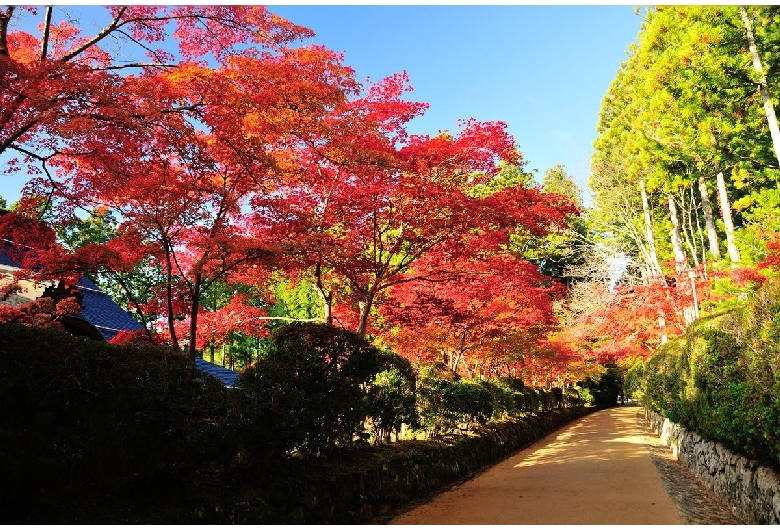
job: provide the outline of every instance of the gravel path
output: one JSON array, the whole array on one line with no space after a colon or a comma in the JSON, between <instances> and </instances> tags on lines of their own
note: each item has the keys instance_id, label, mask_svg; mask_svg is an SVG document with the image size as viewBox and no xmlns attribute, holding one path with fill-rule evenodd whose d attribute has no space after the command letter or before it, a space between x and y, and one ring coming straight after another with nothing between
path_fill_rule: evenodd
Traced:
<instances>
[{"instance_id":1,"label":"gravel path","mask_svg":"<svg viewBox=\"0 0 780 530\"><path fill-rule=\"evenodd\" d=\"M458 485L439 495L430 502L416 507L392 520L391 524L680 524L686 521L665 487L651 455L651 443L638 420L640 409L636 404L599 411L575 422L490 468L471 480Z\"/></svg>"}]
</instances>

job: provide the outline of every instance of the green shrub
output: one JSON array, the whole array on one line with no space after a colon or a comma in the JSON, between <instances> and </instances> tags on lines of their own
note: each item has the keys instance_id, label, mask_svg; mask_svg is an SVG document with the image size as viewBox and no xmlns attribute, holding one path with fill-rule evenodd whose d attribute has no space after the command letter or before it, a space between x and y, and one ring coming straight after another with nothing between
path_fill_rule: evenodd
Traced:
<instances>
[{"instance_id":1,"label":"green shrub","mask_svg":"<svg viewBox=\"0 0 780 530\"><path fill-rule=\"evenodd\" d=\"M379 420L381 430L400 424L406 414L403 404L396 410L395 405L382 409L387 403L374 405L367 398L379 373L396 368L409 384L411 369L398 355L380 350L355 333L325 325L306 323L286 326L277 331L266 356L242 373L237 382L242 391L249 438L247 443L255 456L263 459L274 458L293 452L308 456L314 456L367 440L364 422L368 416ZM399 381L401 388L389 393L403 401L404 383Z\"/></svg>"},{"instance_id":2,"label":"green shrub","mask_svg":"<svg viewBox=\"0 0 780 530\"><path fill-rule=\"evenodd\" d=\"M4 404L0 416L0 465L3 469L0 496L4 502L12 502L47 491L92 488L106 490L156 483L182 478L206 461L230 462L240 450L239 419L233 394L213 378L202 376L185 357L165 348L117 346L72 336L52 329L37 329L10 324L0 326L0 400Z\"/></svg>"},{"instance_id":3,"label":"green shrub","mask_svg":"<svg viewBox=\"0 0 780 530\"><path fill-rule=\"evenodd\" d=\"M485 380L480 383L491 395L493 412L492 419L499 420L516 416L524 412L519 406L518 393L522 392L524 386L522 380L511 378L493 378L495 379Z\"/></svg>"},{"instance_id":4,"label":"green shrub","mask_svg":"<svg viewBox=\"0 0 780 530\"><path fill-rule=\"evenodd\" d=\"M591 377L579 386L586 391L581 390L580 394L584 404L595 406L600 409L616 406L618 400L618 396L623 393L623 378L622 371L614 364L606 365L606 370L602 373L596 376Z\"/></svg>"},{"instance_id":5,"label":"green shrub","mask_svg":"<svg viewBox=\"0 0 780 530\"><path fill-rule=\"evenodd\" d=\"M710 440L718 441L739 452L780 468L780 359L778 355L780 336L780 283L776 280L757 292L750 303L727 312L702 319L690 328L686 335L659 348L645 364L642 385L645 392L644 401L646 405Z\"/></svg>"},{"instance_id":6,"label":"green shrub","mask_svg":"<svg viewBox=\"0 0 780 530\"><path fill-rule=\"evenodd\" d=\"M588 387L580 386L576 386L577 390L580 404L587 406L595 406L595 399L593 395Z\"/></svg>"},{"instance_id":7,"label":"green shrub","mask_svg":"<svg viewBox=\"0 0 780 530\"><path fill-rule=\"evenodd\" d=\"M413 429L418 426L414 373L409 362L405 359L399 356L396 365L377 374L371 383L369 391L365 398L370 422L376 442L381 441L388 441L392 432L398 433L401 429L402 424L407 424Z\"/></svg>"},{"instance_id":8,"label":"green shrub","mask_svg":"<svg viewBox=\"0 0 780 530\"><path fill-rule=\"evenodd\" d=\"M457 380L458 376L441 363L426 363L418 366L417 382L417 416L419 420L419 425L431 438L453 430L456 426L458 420L446 406L444 396L450 386Z\"/></svg>"},{"instance_id":9,"label":"green shrub","mask_svg":"<svg viewBox=\"0 0 780 530\"><path fill-rule=\"evenodd\" d=\"M634 364L626 373L624 383L624 388L625 396L638 401L642 401L646 390L645 385L645 362L639 361Z\"/></svg>"},{"instance_id":10,"label":"green shrub","mask_svg":"<svg viewBox=\"0 0 780 530\"><path fill-rule=\"evenodd\" d=\"M563 390L562 405L565 408L569 408L581 405L581 402L579 392L576 387L569 387Z\"/></svg>"},{"instance_id":11,"label":"green shrub","mask_svg":"<svg viewBox=\"0 0 780 530\"><path fill-rule=\"evenodd\" d=\"M484 424L493 416L493 399L489 390L478 382L464 381L457 381L444 388L443 403L446 410L450 412L458 424L464 424L475 423Z\"/></svg>"}]
</instances>

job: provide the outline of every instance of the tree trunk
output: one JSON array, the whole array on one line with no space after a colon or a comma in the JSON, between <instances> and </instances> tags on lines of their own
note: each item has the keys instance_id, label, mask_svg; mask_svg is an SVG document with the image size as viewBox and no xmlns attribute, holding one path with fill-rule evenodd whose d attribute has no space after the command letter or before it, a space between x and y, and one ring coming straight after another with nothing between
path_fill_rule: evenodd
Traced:
<instances>
[{"instance_id":1,"label":"tree trunk","mask_svg":"<svg viewBox=\"0 0 780 530\"><path fill-rule=\"evenodd\" d=\"M698 215L696 211L696 206L693 189L691 186L690 193L690 202L688 207L686 209L685 189L683 189L681 207L682 205L683 229L683 233L694 263L695 267L699 267L698 248L696 240L696 232L693 226L693 217L696 216L698 222ZM687 219L687 230L685 225Z\"/></svg>"},{"instance_id":2,"label":"tree trunk","mask_svg":"<svg viewBox=\"0 0 780 530\"><path fill-rule=\"evenodd\" d=\"M457 372L457 367L460 362L460 357L461 359L462 352L459 352L455 355L450 355L449 358L450 362L448 364L449 367L452 372L455 373Z\"/></svg>"},{"instance_id":3,"label":"tree trunk","mask_svg":"<svg viewBox=\"0 0 780 530\"><path fill-rule=\"evenodd\" d=\"M667 199L670 219L672 223L672 229L670 234L673 251L675 258L675 269L678 275L687 270L687 258L684 249L680 231L680 223L675 200L671 193L667 193Z\"/></svg>"},{"instance_id":4,"label":"tree trunk","mask_svg":"<svg viewBox=\"0 0 780 530\"><path fill-rule=\"evenodd\" d=\"M323 305L324 319L327 326L332 326L333 322L332 315L332 303L333 295L325 290L322 278L321 264L318 262L315 268L315 288Z\"/></svg>"},{"instance_id":5,"label":"tree trunk","mask_svg":"<svg viewBox=\"0 0 780 530\"><path fill-rule=\"evenodd\" d=\"M706 247L704 239L704 232L701 227L700 218L698 214L695 215L697 232L700 240L701 252L702 276L704 279L708 279L707 270L707 264ZM691 210L695 212L696 211L695 202L695 198L692 189L691 198Z\"/></svg>"},{"instance_id":6,"label":"tree trunk","mask_svg":"<svg viewBox=\"0 0 780 530\"><path fill-rule=\"evenodd\" d=\"M0 11L0 56L9 57L9 51L7 41L7 32L10 20L16 7L14 6L8 6L4 11Z\"/></svg>"},{"instance_id":7,"label":"tree trunk","mask_svg":"<svg viewBox=\"0 0 780 530\"><path fill-rule=\"evenodd\" d=\"M649 264L653 270L657 275L662 276L663 272L658 260L656 247L649 204L645 182L642 178L640 181L640 189L642 201L645 224L645 234L648 245L648 252L650 260Z\"/></svg>"},{"instance_id":8,"label":"tree trunk","mask_svg":"<svg viewBox=\"0 0 780 530\"><path fill-rule=\"evenodd\" d=\"M192 291L192 298L190 312L189 339L187 354L190 361L194 363L196 356L196 337L198 320L199 304L201 293L202 278L200 273L196 273L194 276L194 281Z\"/></svg>"},{"instance_id":9,"label":"tree trunk","mask_svg":"<svg viewBox=\"0 0 780 530\"><path fill-rule=\"evenodd\" d=\"M714 219L713 211L709 197L709 193L704 176L700 174L698 181L699 190L701 199L702 209L704 214L705 224L707 232L710 253L715 260L720 259L721 255L720 256L719 242Z\"/></svg>"},{"instance_id":10,"label":"tree trunk","mask_svg":"<svg viewBox=\"0 0 780 530\"><path fill-rule=\"evenodd\" d=\"M780 167L780 131L770 95L766 76L762 64L756 44L751 22L747 12L744 6L740 6L739 11L745 27L747 39L754 69L758 76L758 86L762 99L767 122L769 128L773 146L779 167Z\"/></svg>"},{"instance_id":11,"label":"tree trunk","mask_svg":"<svg viewBox=\"0 0 780 530\"><path fill-rule=\"evenodd\" d=\"M718 172L717 177L717 182L722 218L724 223L727 242L727 247L729 256L732 266L736 266L740 260L740 254L735 243L735 231L733 221L731 215L731 210L726 188L724 176L722 172Z\"/></svg>"},{"instance_id":12,"label":"tree trunk","mask_svg":"<svg viewBox=\"0 0 780 530\"><path fill-rule=\"evenodd\" d=\"M367 326L368 321L373 304L374 297L375 295L373 291L369 291L364 301L359 302L360 318L358 328L356 332L359 336L364 336L366 332Z\"/></svg>"},{"instance_id":13,"label":"tree trunk","mask_svg":"<svg viewBox=\"0 0 780 530\"><path fill-rule=\"evenodd\" d=\"M662 315L658 317L658 321L659 327L662 331L661 340L661 344L664 344L668 342L668 335L665 329L666 327L666 323L665 319L663 315Z\"/></svg>"},{"instance_id":14,"label":"tree trunk","mask_svg":"<svg viewBox=\"0 0 780 530\"><path fill-rule=\"evenodd\" d=\"M167 317L170 339L174 350L182 354L181 346L179 344L174 325L175 323L173 311L173 294L172 290L173 274L173 265L170 253L170 248L167 242L165 242L166 266L166 304L168 313Z\"/></svg>"},{"instance_id":15,"label":"tree trunk","mask_svg":"<svg viewBox=\"0 0 780 530\"><path fill-rule=\"evenodd\" d=\"M462 364L465 368L468 379L472 379L472 372L469 367L464 357L462 356L461 355L461 360ZM477 370L477 366L475 364L475 371Z\"/></svg>"}]
</instances>

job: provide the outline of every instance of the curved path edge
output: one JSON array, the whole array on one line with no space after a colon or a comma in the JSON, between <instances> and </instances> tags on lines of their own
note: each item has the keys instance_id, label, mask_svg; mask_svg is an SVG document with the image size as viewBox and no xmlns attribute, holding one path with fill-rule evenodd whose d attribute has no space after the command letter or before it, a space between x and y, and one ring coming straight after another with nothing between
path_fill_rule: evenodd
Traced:
<instances>
[{"instance_id":1,"label":"curved path edge","mask_svg":"<svg viewBox=\"0 0 780 530\"><path fill-rule=\"evenodd\" d=\"M674 501L668 493L652 460L648 438L637 420L638 405L628 405L604 410L588 415L549 435L514 454L468 481L450 488L428 503L418 506L391 520L391 524L683 524Z\"/></svg>"}]
</instances>

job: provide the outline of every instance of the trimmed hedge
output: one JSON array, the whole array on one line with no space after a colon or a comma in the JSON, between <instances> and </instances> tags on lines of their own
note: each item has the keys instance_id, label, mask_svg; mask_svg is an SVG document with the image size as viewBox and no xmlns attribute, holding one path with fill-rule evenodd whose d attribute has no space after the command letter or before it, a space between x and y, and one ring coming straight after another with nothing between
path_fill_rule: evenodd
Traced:
<instances>
[{"instance_id":1,"label":"trimmed hedge","mask_svg":"<svg viewBox=\"0 0 780 530\"><path fill-rule=\"evenodd\" d=\"M69 335L52 329L35 329L16 324L0 325L0 446L0 505L16 505L33 496L89 488L97 490L137 487L179 478L208 461L231 461L238 452L236 430L238 423L233 395L213 378L197 377L200 373L182 356L163 348L115 346Z\"/></svg>"},{"instance_id":2,"label":"trimmed hedge","mask_svg":"<svg viewBox=\"0 0 780 530\"><path fill-rule=\"evenodd\" d=\"M582 413L585 409L558 409L575 403L574 393L523 388L518 382L496 381L473 382L431 377L418 389L409 362L390 352L378 350L345 331L307 325L280 330L266 360L242 376L243 390L226 389L220 382L196 370L185 357L165 348L109 345L53 330L10 324L0 326L0 501L1 522L30 523L84 523L281 522L363 522L387 509L480 468ZM383 439L402 422L416 426L418 412L441 426L436 440L403 442L373 448L364 443L369 428ZM541 414L479 427L491 417L520 413ZM464 424L481 436L454 436L446 432Z\"/></svg>"},{"instance_id":3,"label":"trimmed hedge","mask_svg":"<svg viewBox=\"0 0 780 530\"><path fill-rule=\"evenodd\" d=\"M414 411L413 390L414 376L410 361L391 352L380 350L355 333L330 326L306 323L290 325L280 329L275 336L267 355L240 375L237 384L241 390L241 408L246 419L247 444L256 458L276 459L293 452L308 456L316 456L363 442L369 437L364 422L369 417L381 432L398 425Z\"/></svg>"},{"instance_id":4,"label":"trimmed hedge","mask_svg":"<svg viewBox=\"0 0 780 530\"><path fill-rule=\"evenodd\" d=\"M344 453L336 457L309 463L288 462L283 470L266 477L266 482L274 487L261 490L247 489L240 497L199 512L196 518L176 521L180 523L219 524L364 524L375 523L414 500L425 496L501 460L563 426L595 410L591 408L573 407L488 425L479 429L477 435L453 435L439 440L409 441Z\"/></svg>"},{"instance_id":5,"label":"trimmed hedge","mask_svg":"<svg viewBox=\"0 0 780 530\"><path fill-rule=\"evenodd\" d=\"M632 378L641 375L642 379L638 389L648 407L709 440L720 442L734 450L780 470L780 281L775 281L756 292L752 300L741 308L722 314L702 319L690 328L684 336L660 347L644 365L635 369Z\"/></svg>"},{"instance_id":6,"label":"trimmed hedge","mask_svg":"<svg viewBox=\"0 0 780 530\"><path fill-rule=\"evenodd\" d=\"M153 524L381 524L415 500L421 499L498 462L561 427L595 410L576 406L481 427L478 435L451 435L440 439L410 441L346 451L316 460L285 459L251 473L234 473L217 482L202 481L160 494L142 492L117 498L85 493L67 500L67 505L51 506L48 513L32 511L13 523Z\"/></svg>"}]
</instances>

